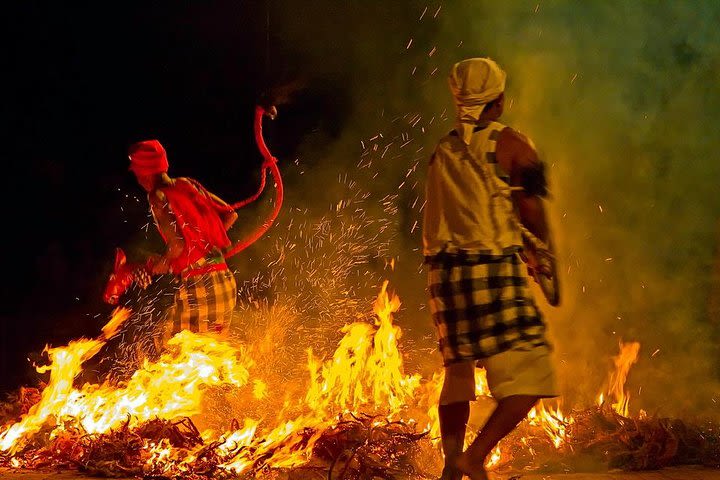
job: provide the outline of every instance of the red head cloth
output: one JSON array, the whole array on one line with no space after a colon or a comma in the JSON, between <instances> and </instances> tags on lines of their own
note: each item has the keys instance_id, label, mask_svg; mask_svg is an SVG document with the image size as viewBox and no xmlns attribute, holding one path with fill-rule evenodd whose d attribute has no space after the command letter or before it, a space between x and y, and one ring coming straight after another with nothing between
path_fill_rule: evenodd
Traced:
<instances>
[{"instance_id":1,"label":"red head cloth","mask_svg":"<svg viewBox=\"0 0 720 480\"><path fill-rule=\"evenodd\" d=\"M165 150L158 140L147 140L132 144L129 150L130 168L136 175L145 176L167 172L169 166Z\"/></svg>"}]
</instances>

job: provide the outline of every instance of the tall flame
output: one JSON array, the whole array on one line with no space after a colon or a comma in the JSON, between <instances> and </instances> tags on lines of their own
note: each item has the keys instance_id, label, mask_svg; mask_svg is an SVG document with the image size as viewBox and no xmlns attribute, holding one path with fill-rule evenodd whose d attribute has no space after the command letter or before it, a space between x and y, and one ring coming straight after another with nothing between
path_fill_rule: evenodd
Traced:
<instances>
[{"instance_id":1,"label":"tall flame","mask_svg":"<svg viewBox=\"0 0 720 480\"><path fill-rule=\"evenodd\" d=\"M630 368L637 362L640 347L640 343L636 342L625 343L620 340L619 345L620 351L618 355L613 358L615 368L609 375L608 385L606 393L601 393L597 402L601 406L608 400L612 402L611 406L614 411L620 415L627 417L629 413L629 406L630 394L625 390L625 385Z\"/></svg>"},{"instance_id":2,"label":"tall flame","mask_svg":"<svg viewBox=\"0 0 720 480\"><path fill-rule=\"evenodd\" d=\"M308 460L323 428L331 427L334 417L345 412L371 411L390 417L411 403L414 394L420 384L420 375L405 375L402 356L398 348L398 341L401 336L401 328L392 324L393 314L400 308L400 300L396 295L388 296L386 280L374 304L375 325L359 322L344 326L340 331L344 334L331 360L321 363L308 349L308 368L310 375L310 383L304 402L305 413L293 420L282 423L274 429L264 434L260 440L254 438L256 431L255 424L227 435L227 442L234 443L236 438L244 438L245 445L253 448L241 449L239 453L224 465L225 469L238 473L247 469L255 459L269 452L273 453L265 461L265 465L280 468L287 468L305 464ZM307 440L294 434L306 428L315 429L316 433Z\"/></svg>"},{"instance_id":3,"label":"tall flame","mask_svg":"<svg viewBox=\"0 0 720 480\"><path fill-rule=\"evenodd\" d=\"M393 315L401 305L399 298L395 295L389 296L387 292L388 281L384 281L374 307L376 317L375 326L364 323L354 323L341 328L344 335L331 360L321 365L313 355L311 350L308 351L308 366L312 380L306 396L306 403L316 412L336 412L346 410L356 410L363 405L388 406L388 413L395 413L408 404L420 383L420 375L404 375L402 356L398 348L398 341L401 336L401 329L392 323Z\"/></svg>"}]
</instances>

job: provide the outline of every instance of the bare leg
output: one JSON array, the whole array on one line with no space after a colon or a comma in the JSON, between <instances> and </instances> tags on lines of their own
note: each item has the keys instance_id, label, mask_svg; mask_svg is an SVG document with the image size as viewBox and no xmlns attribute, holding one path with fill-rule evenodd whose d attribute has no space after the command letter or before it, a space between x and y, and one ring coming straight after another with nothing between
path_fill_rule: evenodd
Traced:
<instances>
[{"instance_id":1,"label":"bare leg","mask_svg":"<svg viewBox=\"0 0 720 480\"><path fill-rule=\"evenodd\" d=\"M479 434L467 450L457 459L456 466L461 472L472 480L487 480L488 478L484 465L486 457L499 442L516 427L518 423L524 419L540 397L521 395L507 397L499 401L496 408Z\"/></svg>"},{"instance_id":2,"label":"bare leg","mask_svg":"<svg viewBox=\"0 0 720 480\"><path fill-rule=\"evenodd\" d=\"M469 417L469 402L459 402L446 405L439 405L438 412L441 434L441 438L445 462L441 478L441 480L462 480L462 473L456 468L455 463L463 451L466 428Z\"/></svg>"}]
</instances>

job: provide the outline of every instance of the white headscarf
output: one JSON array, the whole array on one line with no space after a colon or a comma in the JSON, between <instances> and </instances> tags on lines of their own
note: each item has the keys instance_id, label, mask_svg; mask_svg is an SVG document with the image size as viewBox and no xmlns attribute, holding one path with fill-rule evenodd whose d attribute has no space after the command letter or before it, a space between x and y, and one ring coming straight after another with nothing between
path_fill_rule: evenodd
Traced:
<instances>
[{"instance_id":1,"label":"white headscarf","mask_svg":"<svg viewBox=\"0 0 720 480\"><path fill-rule=\"evenodd\" d=\"M470 58L455 64L452 68L449 78L450 89L454 97L457 110L457 124L456 129L465 143L469 144L475 125L484 109L486 104L498 98L505 88L506 74L494 61L488 58Z\"/></svg>"}]
</instances>

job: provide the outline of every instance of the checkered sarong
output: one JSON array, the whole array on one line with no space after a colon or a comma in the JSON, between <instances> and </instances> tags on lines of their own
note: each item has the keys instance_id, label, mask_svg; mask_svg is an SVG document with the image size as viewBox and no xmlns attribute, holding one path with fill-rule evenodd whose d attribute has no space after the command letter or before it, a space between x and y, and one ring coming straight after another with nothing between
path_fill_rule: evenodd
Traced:
<instances>
[{"instance_id":1,"label":"checkered sarong","mask_svg":"<svg viewBox=\"0 0 720 480\"><path fill-rule=\"evenodd\" d=\"M526 277L522 269L522 261L517 253L505 255L459 254L442 253L427 259L430 268L428 282L430 297L429 305L438 334L440 351L445 365L467 360L478 360L512 349L528 349L545 344L545 324L529 290Z\"/></svg>"},{"instance_id":2,"label":"checkered sarong","mask_svg":"<svg viewBox=\"0 0 720 480\"><path fill-rule=\"evenodd\" d=\"M182 330L189 330L193 332L210 332L226 333L229 329L232 313L236 303L237 288L233 274L228 269L195 275L188 278L182 279L174 297L174 305L170 308L165 324L165 340Z\"/></svg>"}]
</instances>

